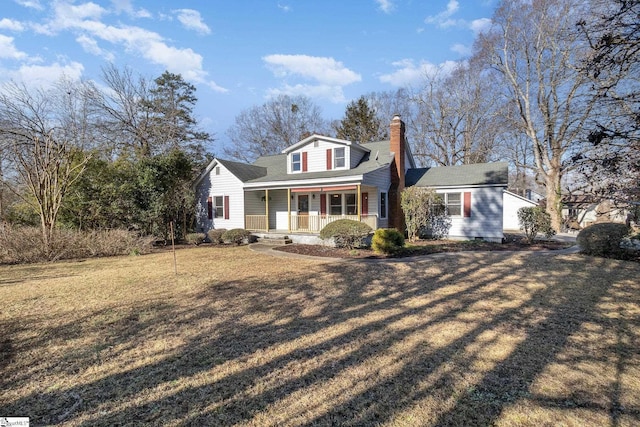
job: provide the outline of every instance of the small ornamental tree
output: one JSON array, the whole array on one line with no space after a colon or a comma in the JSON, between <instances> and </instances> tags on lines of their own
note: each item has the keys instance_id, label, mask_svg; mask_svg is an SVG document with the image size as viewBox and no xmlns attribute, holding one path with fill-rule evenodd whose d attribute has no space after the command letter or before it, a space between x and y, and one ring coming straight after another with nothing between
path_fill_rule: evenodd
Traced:
<instances>
[{"instance_id":1,"label":"small ornamental tree","mask_svg":"<svg viewBox=\"0 0 640 427\"><path fill-rule=\"evenodd\" d=\"M546 212L544 208L537 206L535 207L523 207L519 209L517 214L521 230L524 232L527 242L532 243L535 239L538 233L542 233L548 238L552 236L556 233L551 224L551 218L550 214Z\"/></svg>"},{"instance_id":2,"label":"small ornamental tree","mask_svg":"<svg viewBox=\"0 0 640 427\"><path fill-rule=\"evenodd\" d=\"M411 241L416 240L419 236L421 230L428 229L432 229L434 225L442 223L440 219L446 217L443 201L441 196L437 194L434 190L416 187L408 187L401 194L401 206L404 213L408 236Z\"/></svg>"}]
</instances>

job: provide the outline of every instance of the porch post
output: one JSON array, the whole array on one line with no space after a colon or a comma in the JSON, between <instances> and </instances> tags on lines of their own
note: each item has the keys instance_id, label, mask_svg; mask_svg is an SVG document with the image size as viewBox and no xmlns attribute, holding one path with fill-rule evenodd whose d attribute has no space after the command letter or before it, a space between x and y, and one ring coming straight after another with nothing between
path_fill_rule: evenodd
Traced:
<instances>
[{"instance_id":1,"label":"porch post","mask_svg":"<svg viewBox=\"0 0 640 427\"><path fill-rule=\"evenodd\" d=\"M287 190L288 214L288 232L291 232L291 190L289 187Z\"/></svg>"},{"instance_id":2,"label":"porch post","mask_svg":"<svg viewBox=\"0 0 640 427\"><path fill-rule=\"evenodd\" d=\"M361 220L361 215L362 209L361 202L362 204L361 197L361 184L357 184L357 216L359 223Z\"/></svg>"},{"instance_id":3,"label":"porch post","mask_svg":"<svg viewBox=\"0 0 640 427\"><path fill-rule=\"evenodd\" d=\"M269 230L269 190L267 189L265 189L265 196L266 216L266 231L268 234Z\"/></svg>"}]
</instances>

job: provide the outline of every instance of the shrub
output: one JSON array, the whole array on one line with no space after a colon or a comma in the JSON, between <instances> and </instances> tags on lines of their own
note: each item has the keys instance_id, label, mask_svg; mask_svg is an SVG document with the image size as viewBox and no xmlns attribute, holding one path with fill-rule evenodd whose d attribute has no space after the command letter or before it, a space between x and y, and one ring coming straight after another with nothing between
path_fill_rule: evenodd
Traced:
<instances>
[{"instance_id":1,"label":"shrub","mask_svg":"<svg viewBox=\"0 0 640 427\"><path fill-rule=\"evenodd\" d=\"M620 255L623 251L620 246L622 239L629 233L629 229L625 224L615 223L596 223L580 231L577 237L577 243L581 248L583 253L590 255L607 257Z\"/></svg>"},{"instance_id":2,"label":"shrub","mask_svg":"<svg viewBox=\"0 0 640 427\"><path fill-rule=\"evenodd\" d=\"M324 240L333 238L336 247L342 248L342 247L351 249L358 247L366 246L365 241L366 238L372 231L371 227L364 223L358 221L347 219L341 219L328 224L320 231L320 238Z\"/></svg>"},{"instance_id":3,"label":"shrub","mask_svg":"<svg viewBox=\"0 0 640 427\"><path fill-rule=\"evenodd\" d=\"M535 207L523 207L519 209L517 213L521 231L522 229L529 244L534 241L538 233L542 233L548 238L556 234L551 225L551 216L541 207L537 206Z\"/></svg>"},{"instance_id":4,"label":"shrub","mask_svg":"<svg viewBox=\"0 0 640 427\"><path fill-rule=\"evenodd\" d=\"M222 236L222 240L225 242L232 243L239 245L249 240L250 236L251 236L251 232L246 230L237 228L238 229L233 229L225 231Z\"/></svg>"},{"instance_id":5,"label":"shrub","mask_svg":"<svg viewBox=\"0 0 640 427\"><path fill-rule=\"evenodd\" d=\"M188 244L192 244L197 246L203 243L205 239L206 235L203 233L190 233L186 234L185 239L186 240Z\"/></svg>"},{"instance_id":6,"label":"shrub","mask_svg":"<svg viewBox=\"0 0 640 427\"><path fill-rule=\"evenodd\" d=\"M209 239L212 244L216 245L221 244L224 242L223 237L224 233L228 230L224 229L210 229L207 234Z\"/></svg>"},{"instance_id":7,"label":"shrub","mask_svg":"<svg viewBox=\"0 0 640 427\"><path fill-rule=\"evenodd\" d=\"M47 254L43 247L40 227L24 227L5 224L0 227L0 263L26 263L57 260L63 259L126 255L133 253L141 254L150 252L154 238L147 236L140 236L134 232L120 229L83 231L64 229L58 229L54 232L50 250Z\"/></svg>"},{"instance_id":8,"label":"shrub","mask_svg":"<svg viewBox=\"0 0 640 427\"><path fill-rule=\"evenodd\" d=\"M372 247L374 251L378 253L391 254L396 253L402 249L404 245L404 235L395 229L377 229L374 234L372 241Z\"/></svg>"},{"instance_id":9,"label":"shrub","mask_svg":"<svg viewBox=\"0 0 640 427\"><path fill-rule=\"evenodd\" d=\"M436 238L442 237L447 235L451 226L451 220L446 214L443 202L442 196L438 194L432 189L416 187L410 187L403 190L401 194L401 206L404 213L408 236L411 241L416 240L421 233Z\"/></svg>"}]
</instances>

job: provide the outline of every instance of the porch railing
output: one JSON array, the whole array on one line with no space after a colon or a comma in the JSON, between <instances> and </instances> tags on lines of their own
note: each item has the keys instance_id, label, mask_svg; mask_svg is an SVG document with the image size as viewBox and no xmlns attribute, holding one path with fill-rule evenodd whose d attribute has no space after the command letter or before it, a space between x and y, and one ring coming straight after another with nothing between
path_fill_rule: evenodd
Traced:
<instances>
[{"instance_id":1,"label":"porch railing","mask_svg":"<svg viewBox=\"0 0 640 427\"><path fill-rule=\"evenodd\" d=\"M349 219L358 221L358 215L291 215L290 220L290 230L302 232L319 232L328 224L337 220L344 219ZM262 231L267 229L266 224L266 215L246 215L246 229L254 231ZM378 223L378 219L377 215L360 215L360 221L367 224L373 229L377 229Z\"/></svg>"},{"instance_id":2,"label":"porch railing","mask_svg":"<svg viewBox=\"0 0 640 427\"><path fill-rule=\"evenodd\" d=\"M261 230L267 230L266 222L267 218L266 215L247 215L245 220L246 226L244 227L248 230L252 230L254 231Z\"/></svg>"}]
</instances>

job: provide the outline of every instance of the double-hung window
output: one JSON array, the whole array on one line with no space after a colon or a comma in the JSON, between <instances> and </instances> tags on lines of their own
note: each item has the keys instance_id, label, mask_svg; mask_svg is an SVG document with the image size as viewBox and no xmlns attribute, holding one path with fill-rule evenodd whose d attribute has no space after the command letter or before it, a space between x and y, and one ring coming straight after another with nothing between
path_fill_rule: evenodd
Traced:
<instances>
[{"instance_id":1,"label":"double-hung window","mask_svg":"<svg viewBox=\"0 0 640 427\"><path fill-rule=\"evenodd\" d=\"M344 168L346 163L345 162L345 149L344 147L334 148L334 167L335 169L340 168Z\"/></svg>"},{"instance_id":2,"label":"double-hung window","mask_svg":"<svg viewBox=\"0 0 640 427\"><path fill-rule=\"evenodd\" d=\"M452 216L462 216L462 204L461 193L444 193L443 195L446 212L447 215Z\"/></svg>"},{"instance_id":3,"label":"double-hung window","mask_svg":"<svg viewBox=\"0 0 640 427\"><path fill-rule=\"evenodd\" d=\"M224 216L224 205L223 200L224 200L223 196L215 196L214 199L214 207L215 217L218 218L223 218Z\"/></svg>"},{"instance_id":4,"label":"double-hung window","mask_svg":"<svg viewBox=\"0 0 640 427\"><path fill-rule=\"evenodd\" d=\"M301 154L299 153L292 153L291 158L291 167L293 172L297 172L301 171Z\"/></svg>"}]
</instances>

